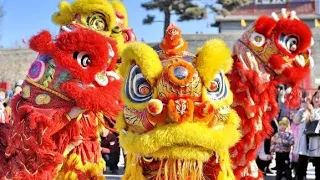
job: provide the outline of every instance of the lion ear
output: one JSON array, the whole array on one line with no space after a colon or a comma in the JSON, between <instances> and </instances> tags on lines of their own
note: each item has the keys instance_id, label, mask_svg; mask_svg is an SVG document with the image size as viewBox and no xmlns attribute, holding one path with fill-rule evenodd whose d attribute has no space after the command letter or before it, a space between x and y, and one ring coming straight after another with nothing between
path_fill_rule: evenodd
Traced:
<instances>
[{"instance_id":1,"label":"lion ear","mask_svg":"<svg viewBox=\"0 0 320 180\"><path fill-rule=\"evenodd\" d=\"M51 34L48 31L44 30L37 35L32 37L29 41L29 47L33 50L39 52L46 52L50 51L54 48L54 44L53 43Z\"/></svg>"},{"instance_id":2,"label":"lion ear","mask_svg":"<svg viewBox=\"0 0 320 180\"><path fill-rule=\"evenodd\" d=\"M124 78L125 78L130 70L130 67L134 64L136 64L141 70L142 74L145 78L151 85L152 86L156 83L157 79L161 73L163 68L160 60L157 53L151 47L146 44L142 43L132 42L134 43L129 43L125 49L124 50L122 56L122 61L119 69L120 75Z\"/></svg>"},{"instance_id":3,"label":"lion ear","mask_svg":"<svg viewBox=\"0 0 320 180\"><path fill-rule=\"evenodd\" d=\"M60 2L58 7L59 9L59 11L53 14L52 19L52 21L56 24L61 25L65 25L69 24L73 21L74 17L74 13L73 13L71 5L66 1L61 1L63 2Z\"/></svg>"},{"instance_id":4,"label":"lion ear","mask_svg":"<svg viewBox=\"0 0 320 180\"><path fill-rule=\"evenodd\" d=\"M276 26L276 21L274 19L267 16L260 16L257 21L256 21L254 25L255 31L259 33L265 35L263 36L269 37L272 33L272 32Z\"/></svg>"},{"instance_id":5,"label":"lion ear","mask_svg":"<svg viewBox=\"0 0 320 180\"><path fill-rule=\"evenodd\" d=\"M128 27L128 17L126 8L124 4L119 0L113 0L109 3L111 3L114 9L124 17L123 19L124 23L124 26L125 28Z\"/></svg>"},{"instance_id":6,"label":"lion ear","mask_svg":"<svg viewBox=\"0 0 320 180\"><path fill-rule=\"evenodd\" d=\"M198 71L200 76L206 87L208 87L215 76L221 70L225 73L229 72L231 70L233 61L231 55L231 51L227 46L225 42L219 39L214 39L206 42L204 46L200 48L198 52L194 62L195 66Z\"/></svg>"},{"instance_id":7,"label":"lion ear","mask_svg":"<svg viewBox=\"0 0 320 180\"><path fill-rule=\"evenodd\" d=\"M151 47L144 43L132 42L127 45L123 52L122 57L122 61L118 70L124 81L122 94L122 98L126 105L126 106L137 109L141 110L146 108L148 102L152 97L153 93L152 92L161 73L163 68L160 60L157 53ZM146 91L143 93L139 90L143 88Z\"/></svg>"}]
</instances>

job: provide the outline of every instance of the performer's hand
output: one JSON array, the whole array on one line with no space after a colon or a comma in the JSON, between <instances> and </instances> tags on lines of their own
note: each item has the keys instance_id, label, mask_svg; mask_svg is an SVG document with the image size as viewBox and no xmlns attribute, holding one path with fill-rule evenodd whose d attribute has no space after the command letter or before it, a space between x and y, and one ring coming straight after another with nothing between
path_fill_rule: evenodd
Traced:
<instances>
[{"instance_id":1,"label":"performer's hand","mask_svg":"<svg viewBox=\"0 0 320 180\"><path fill-rule=\"evenodd\" d=\"M103 147L102 146L101 152L104 154L109 154L110 153L110 149Z\"/></svg>"},{"instance_id":2,"label":"performer's hand","mask_svg":"<svg viewBox=\"0 0 320 180\"><path fill-rule=\"evenodd\" d=\"M85 109L82 109L78 107L73 107L69 113L68 112L68 116L72 119L79 117L78 116L86 111Z\"/></svg>"},{"instance_id":3,"label":"performer's hand","mask_svg":"<svg viewBox=\"0 0 320 180\"><path fill-rule=\"evenodd\" d=\"M79 146L83 141L81 136L81 138L77 141L71 142L71 145L75 147Z\"/></svg>"},{"instance_id":4,"label":"performer's hand","mask_svg":"<svg viewBox=\"0 0 320 180\"><path fill-rule=\"evenodd\" d=\"M272 160L273 158L273 156L271 155L267 155L267 160Z\"/></svg>"}]
</instances>

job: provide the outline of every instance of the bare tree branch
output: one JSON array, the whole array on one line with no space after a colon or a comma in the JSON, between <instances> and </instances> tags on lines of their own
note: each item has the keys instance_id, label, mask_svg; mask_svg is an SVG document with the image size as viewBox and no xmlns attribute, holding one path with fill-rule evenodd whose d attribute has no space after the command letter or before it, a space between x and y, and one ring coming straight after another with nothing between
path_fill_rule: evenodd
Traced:
<instances>
[{"instance_id":1,"label":"bare tree branch","mask_svg":"<svg viewBox=\"0 0 320 180\"><path fill-rule=\"evenodd\" d=\"M231 11L238 7L247 5L253 1L249 0L218 0L218 3L222 5L225 10L230 11Z\"/></svg>"},{"instance_id":2,"label":"bare tree branch","mask_svg":"<svg viewBox=\"0 0 320 180\"><path fill-rule=\"evenodd\" d=\"M228 15L229 12L238 7L249 4L252 0L219 0L216 2L220 4L215 3L211 0L209 2L205 0L150 0L141 4L144 9L149 10L153 10L157 9L164 14L164 29L163 31L165 36L165 29L169 26L171 17L174 14L178 16L178 21L182 21L199 20L207 18L207 9L208 9L215 13L224 15ZM155 20L155 16L147 15L143 20L143 24L151 24L155 22L160 22ZM200 7L201 3L203 4L203 7ZM200 4L196 2L200 2Z\"/></svg>"}]
</instances>

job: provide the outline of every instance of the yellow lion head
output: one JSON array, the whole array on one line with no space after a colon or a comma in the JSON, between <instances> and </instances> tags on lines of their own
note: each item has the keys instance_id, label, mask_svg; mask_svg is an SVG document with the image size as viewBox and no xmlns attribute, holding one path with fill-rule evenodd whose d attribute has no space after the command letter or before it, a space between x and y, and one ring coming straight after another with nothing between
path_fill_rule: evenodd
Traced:
<instances>
[{"instance_id":1,"label":"yellow lion head","mask_svg":"<svg viewBox=\"0 0 320 180\"><path fill-rule=\"evenodd\" d=\"M52 19L54 23L58 25L63 26L74 24L96 31L105 36L114 38L118 43L118 47L120 55L124 47L124 43L136 41L136 37L132 30L128 26L128 17L126 9L124 5L121 1L117 0L110 1L106 0L75 0L71 5L68 1L63 1L59 3L59 11L53 14Z\"/></svg>"},{"instance_id":2,"label":"yellow lion head","mask_svg":"<svg viewBox=\"0 0 320 180\"><path fill-rule=\"evenodd\" d=\"M218 179L233 179L228 150L232 146L239 140L240 134L237 128L239 124L239 118L234 110L230 108L233 97L229 87L229 83L225 75L231 68L232 64L231 53L224 42L220 40L212 40L207 42L199 51L193 62L188 62L181 58L175 57L161 62L156 52L146 44L140 43L130 43L124 51L119 72L125 80L122 89L122 95L125 106L117 122L117 127L120 133L120 143L127 153L127 167L124 179L147 179L151 178L160 179L204 179L203 167L210 158L214 157L219 167Z\"/></svg>"}]
</instances>

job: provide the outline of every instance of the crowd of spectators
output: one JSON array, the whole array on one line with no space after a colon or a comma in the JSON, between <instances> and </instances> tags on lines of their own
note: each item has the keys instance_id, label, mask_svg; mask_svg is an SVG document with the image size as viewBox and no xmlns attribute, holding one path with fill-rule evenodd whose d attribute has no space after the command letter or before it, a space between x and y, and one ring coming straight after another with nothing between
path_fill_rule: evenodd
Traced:
<instances>
[{"instance_id":1,"label":"crowd of spectators","mask_svg":"<svg viewBox=\"0 0 320 180\"><path fill-rule=\"evenodd\" d=\"M287 109L284 102L285 101L284 94L285 89L283 85L278 88L278 101L280 109L278 118L274 119L271 124L274 130L270 137L263 142L258 152L256 161L258 166L265 174L274 172L271 170L276 170L276 180L280 180L284 177L288 180L294 179L298 180L302 180L306 179L306 175L308 164L311 163L315 168L315 174L316 180L320 180L320 122L319 124L320 116L320 87L314 93L309 94L302 90L301 97L301 104L299 108L295 109ZM276 166L272 168L268 168L274 158L276 162Z\"/></svg>"}]
</instances>

